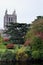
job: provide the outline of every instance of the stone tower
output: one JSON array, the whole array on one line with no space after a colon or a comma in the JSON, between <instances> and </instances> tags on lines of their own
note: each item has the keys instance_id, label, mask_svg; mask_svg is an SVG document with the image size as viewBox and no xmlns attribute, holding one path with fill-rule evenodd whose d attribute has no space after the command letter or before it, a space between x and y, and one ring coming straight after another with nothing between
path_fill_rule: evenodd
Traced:
<instances>
[{"instance_id":1,"label":"stone tower","mask_svg":"<svg viewBox=\"0 0 43 65\"><path fill-rule=\"evenodd\" d=\"M15 10L12 14L8 14L6 9L4 19L4 27L5 29L7 24L8 26L10 21L11 22L17 23L17 17L16 12Z\"/></svg>"}]
</instances>

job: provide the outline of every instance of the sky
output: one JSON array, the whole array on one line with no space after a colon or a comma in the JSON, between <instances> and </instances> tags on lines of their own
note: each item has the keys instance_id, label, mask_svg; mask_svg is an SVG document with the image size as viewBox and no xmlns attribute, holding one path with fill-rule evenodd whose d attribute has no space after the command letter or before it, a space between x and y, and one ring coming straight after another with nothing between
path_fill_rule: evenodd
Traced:
<instances>
[{"instance_id":1,"label":"sky","mask_svg":"<svg viewBox=\"0 0 43 65\"><path fill-rule=\"evenodd\" d=\"M43 0L0 0L0 29L2 29L4 24L4 20L5 10L7 9L8 10L8 14L12 14L14 10L16 10L17 18L17 22L24 23L31 23L36 17L37 16L43 16Z\"/></svg>"}]
</instances>

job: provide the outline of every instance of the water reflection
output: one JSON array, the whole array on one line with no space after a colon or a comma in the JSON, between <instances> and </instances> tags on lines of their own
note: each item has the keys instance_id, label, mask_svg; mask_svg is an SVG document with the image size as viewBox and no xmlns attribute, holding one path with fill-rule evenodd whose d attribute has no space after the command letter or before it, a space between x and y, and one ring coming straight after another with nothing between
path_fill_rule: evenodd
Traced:
<instances>
[{"instance_id":1,"label":"water reflection","mask_svg":"<svg viewBox=\"0 0 43 65\"><path fill-rule=\"evenodd\" d=\"M24 62L14 62L16 63L10 62L5 62L7 63L3 62L4 63L0 62L0 65L43 65L43 63L36 63L32 64L34 63Z\"/></svg>"}]
</instances>

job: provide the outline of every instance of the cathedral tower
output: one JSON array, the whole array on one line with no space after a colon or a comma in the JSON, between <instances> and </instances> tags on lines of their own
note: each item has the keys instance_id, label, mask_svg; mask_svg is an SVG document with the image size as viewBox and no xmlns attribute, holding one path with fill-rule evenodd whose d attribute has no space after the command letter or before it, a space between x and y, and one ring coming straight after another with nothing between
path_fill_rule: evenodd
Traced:
<instances>
[{"instance_id":1,"label":"cathedral tower","mask_svg":"<svg viewBox=\"0 0 43 65\"><path fill-rule=\"evenodd\" d=\"M16 12L15 10L12 14L8 14L7 10L5 11L4 22L4 28L6 28L6 25L9 25L9 22L17 23L17 17Z\"/></svg>"}]
</instances>

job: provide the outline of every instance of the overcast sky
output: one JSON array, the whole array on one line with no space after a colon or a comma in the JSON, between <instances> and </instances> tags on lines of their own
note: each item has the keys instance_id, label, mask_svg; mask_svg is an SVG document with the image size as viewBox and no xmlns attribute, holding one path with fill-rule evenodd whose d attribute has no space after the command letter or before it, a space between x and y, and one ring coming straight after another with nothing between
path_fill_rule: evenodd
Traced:
<instances>
[{"instance_id":1,"label":"overcast sky","mask_svg":"<svg viewBox=\"0 0 43 65\"><path fill-rule=\"evenodd\" d=\"M43 17L43 0L0 0L0 29L3 28L4 21L4 17L3 19L5 12L6 8L7 9L9 14L11 13L12 14L14 10L16 10L17 16L17 21L23 23L23 22L26 23L30 23L37 17L35 16L39 16L42 15Z\"/></svg>"}]
</instances>

